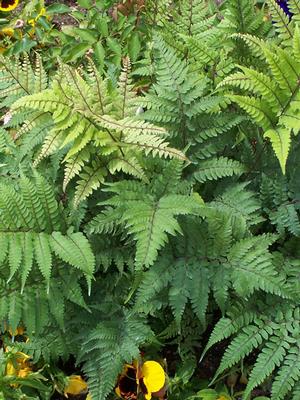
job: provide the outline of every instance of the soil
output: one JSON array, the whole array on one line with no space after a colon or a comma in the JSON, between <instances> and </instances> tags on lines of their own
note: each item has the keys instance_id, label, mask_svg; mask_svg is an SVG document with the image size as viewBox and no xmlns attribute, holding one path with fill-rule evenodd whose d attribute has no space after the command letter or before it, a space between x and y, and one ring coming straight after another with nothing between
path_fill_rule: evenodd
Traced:
<instances>
[{"instance_id":1,"label":"soil","mask_svg":"<svg viewBox=\"0 0 300 400\"><path fill-rule=\"evenodd\" d=\"M63 25L75 25L76 21L70 16L66 14L61 14L54 17L52 21L56 26L58 28L59 28ZM66 0L62 1L54 0L45 0L45 5L48 6L55 3L63 4L73 8L80 9L76 1L77 0Z\"/></svg>"}]
</instances>

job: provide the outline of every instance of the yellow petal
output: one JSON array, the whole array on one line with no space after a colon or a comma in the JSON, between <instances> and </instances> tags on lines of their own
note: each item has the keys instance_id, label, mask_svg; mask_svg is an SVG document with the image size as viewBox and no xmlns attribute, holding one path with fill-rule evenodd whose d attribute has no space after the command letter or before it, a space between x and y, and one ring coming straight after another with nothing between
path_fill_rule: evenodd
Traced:
<instances>
[{"instance_id":1,"label":"yellow petal","mask_svg":"<svg viewBox=\"0 0 300 400\"><path fill-rule=\"evenodd\" d=\"M45 16L46 14L46 8L44 7L42 7L37 17L37 19L42 16Z\"/></svg>"},{"instance_id":2,"label":"yellow petal","mask_svg":"<svg viewBox=\"0 0 300 400\"><path fill-rule=\"evenodd\" d=\"M78 395L82 393L87 391L88 389L87 383L83 380L81 376L77 375L73 375L68 378L68 383L65 389L65 394Z\"/></svg>"},{"instance_id":3,"label":"yellow petal","mask_svg":"<svg viewBox=\"0 0 300 400\"><path fill-rule=\"evenodd\" d=\"M115 393L116 393L118 397L122 397L121 394L120 388L117 386L115 389Z\"/></svg>"},{"instance_id":4,"label":"yellow petal","mask_svg":"<svg viewBox=\"0 0 300 400\"><path fill-rule=\"evenodd\" d=\"M14 29L7 27L8 28L4 28L1 30L1 34L7 36L11 36L9 37L13 36L14 32ZM17 330L18 332L19 327Z\"/></svg>"},{"instance_id":5,"label":"yellow petal","mask_svg":"<svg viewBox=\"0 0 300 400\"><path fill-rule=\"evenodd\" d=\"M150 400L152 396L151 397L151 393L157 392L163 388L165 383L165 373L162 367L158 362L152 361L147 361L143 364L142 369L143 381L147 389L147 393L145 396L146 400Z\"/></svg>"},{"instance_id":6,"label":"yellow petal","mask_svg":"<svg viewBox=\"0 0 300 400\"><path fill-rule=\"evenodd\" d=\"M86 400L92 400L92 397L90 393L89 393L86 398Z\"/></svg>"},{"instance_id":7,"label":"yellow petal","mask_svg":"<svg viewBox=\"0 0 300 400\"><path fill-rule=\"evenodd\" d=\"M19 363L30 359L32 357L22 352L19 352L17 353L18 357L17 362Z\"/></svg>"},{"instance_id":8,"label":"yellow petal","mask_svg":"<svg viewBox=\"0 0 300 400\"><path fill-rule=\"evenodd\" d=\"M0 11L2 11L6 12L10 11L14 9L18 6L19 0L14 0L12 4L5 6L1 3L3 3L3 1L0 1Z\"/></svg>"},{"instance_id":9,"label":"yellow petal","mask_svg":"<svg viewBox=\"0 0 300 400\"><path fill-rule=\"evenodd\" d=\"M24 378L33 370L31 368L27 367L25 368L20 369L17 375L19 376L17 377Z\"/></svg>"},{"instance_id":10,"label":"yellow petal","mask_svg":"<svg viewBox=\"0 0 300 400\"><path fill-rule=\"evenodd\" d=\"M17 375L21 377L23 377L27 376L30 371L31 373L31 369L29 365L28 361L31 357L26 354L21 352L17 352L16 354L18 357L15 361L17 369L15 367L13 362L9 360L6 366L6 374L11 376L12 375ZM5 350L8 351L8 349Z\"/></svg>"},{"instance_id":11,"label":"yellow petal","mask_svg":"<svg viewBox=\"0 0 300 400\"><path fill-rule=\"evenodd\" d=\"M10 361L9 360L6 366L6 375L10 376L15 375L16 375L16 369L14 367L13 363Z\"/></svg>"}]
</instances>

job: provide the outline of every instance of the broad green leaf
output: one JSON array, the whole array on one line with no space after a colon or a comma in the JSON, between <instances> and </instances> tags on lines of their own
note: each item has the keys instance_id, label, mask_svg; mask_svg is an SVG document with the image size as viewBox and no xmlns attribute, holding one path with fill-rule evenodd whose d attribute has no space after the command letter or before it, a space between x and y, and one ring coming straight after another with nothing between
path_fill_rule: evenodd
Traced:
<instances>
[{"instance_id":1,"label":"broad green leaf","mask_svg":"<svg viewBox=\"0 0 300 400\"><path fill-rule=\"evenodd\" d=\"M141 45L138 33L133 33L133 34L130 39L128 45L128 50L130 58L133 62L137 59L140 52L141 46Z\"/></svg>"},{"instance_id":2,"label":"broad green leaf","mask_svg":"<svg viewBox=\"0 0 300 400\"><path fill-rule=\"evenodd\" d=\"M52 15L63 13L68 13L72 10L67 5L59 3L54 3L47 7L47 14Z\"/></svg>"}]
</instances>

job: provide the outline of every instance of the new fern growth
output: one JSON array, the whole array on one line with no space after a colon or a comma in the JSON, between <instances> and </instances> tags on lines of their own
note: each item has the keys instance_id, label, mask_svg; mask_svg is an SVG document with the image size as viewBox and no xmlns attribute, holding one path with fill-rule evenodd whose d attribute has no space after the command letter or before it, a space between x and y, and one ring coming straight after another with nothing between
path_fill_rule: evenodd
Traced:
<instances>
[{"instance_id":1,"label":"new fern growth","mask_svg":"<svg viewBox=\"0 0 300 400\"><path fill-rule=\"evenodd\" d=\"M43 141L42 147L33 165L38 165L42 159L59 151L63 152L66 165L64 187L76 176L80 177L77 184L74 200L76 206L103 183L108 173L113 174L118 171L143 179L144 175L141 156L151 154L155 156L185 159L185 155L180 151L168 146L166 139L168 135L164 129L136 119L132 101L135 96L129 74L130 64L128 60L124 63L124 70L121 75L119 85L109 93L107 82L103 81L92 62L90 62L90 71L86 77L81 76L80 72L62 64L60 69L50 88L36 94L25 96L15 102L12 108L14 114L26 110L34 110L34 117L30 122L26 121L17 134L18 138L37 124L36 120L45 114L50 115L53 123L48 129ZM92 157L93 161L88 162Z\"/></svg>"}]
</instances>

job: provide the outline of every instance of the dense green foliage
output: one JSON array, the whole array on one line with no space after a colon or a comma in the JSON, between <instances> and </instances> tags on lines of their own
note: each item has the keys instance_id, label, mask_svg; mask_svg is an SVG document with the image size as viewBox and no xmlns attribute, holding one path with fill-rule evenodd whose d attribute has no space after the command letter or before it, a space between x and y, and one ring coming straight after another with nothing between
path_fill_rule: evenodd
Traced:
<instances>
[{"instance_id":1,"label":"dense green foliage","mask_svg":"<svg viewBox=\"0 0 300 400\"><path fill-rule=\"evenodd\" d=\"M169 399L218 399L215 389L202 390L194 379L212 346L226 339L225 350L212 383L235 368L249 371L247 384L235 398L249 400L256 396L254 389L262 385L271 400L299 400L300 394L299 267L300 222L299 217L300 187L299 131L300 126L300 0L287 1L293 17L289 18L275 1L235 0L218 1L194 0L150 0L117 17L116 5L80 1L88 21L83 31L73 26L71 36L84 42L79 51L92 49L86 57L74 53L69 57L64 46L54 70L53 53L48 60L43 49L17 57L1 56L0 90L3 126L0 131L0 320L13 330L23 324L30 340L18 346L39 365L73 357L87 377L92 400L103 400L110 396L123 365L139 357L142 348L146 355L164 356L168 347L172 349L170 376ZM48 399L47 391L39 398Z\"/></svg>"}]
</instances>

